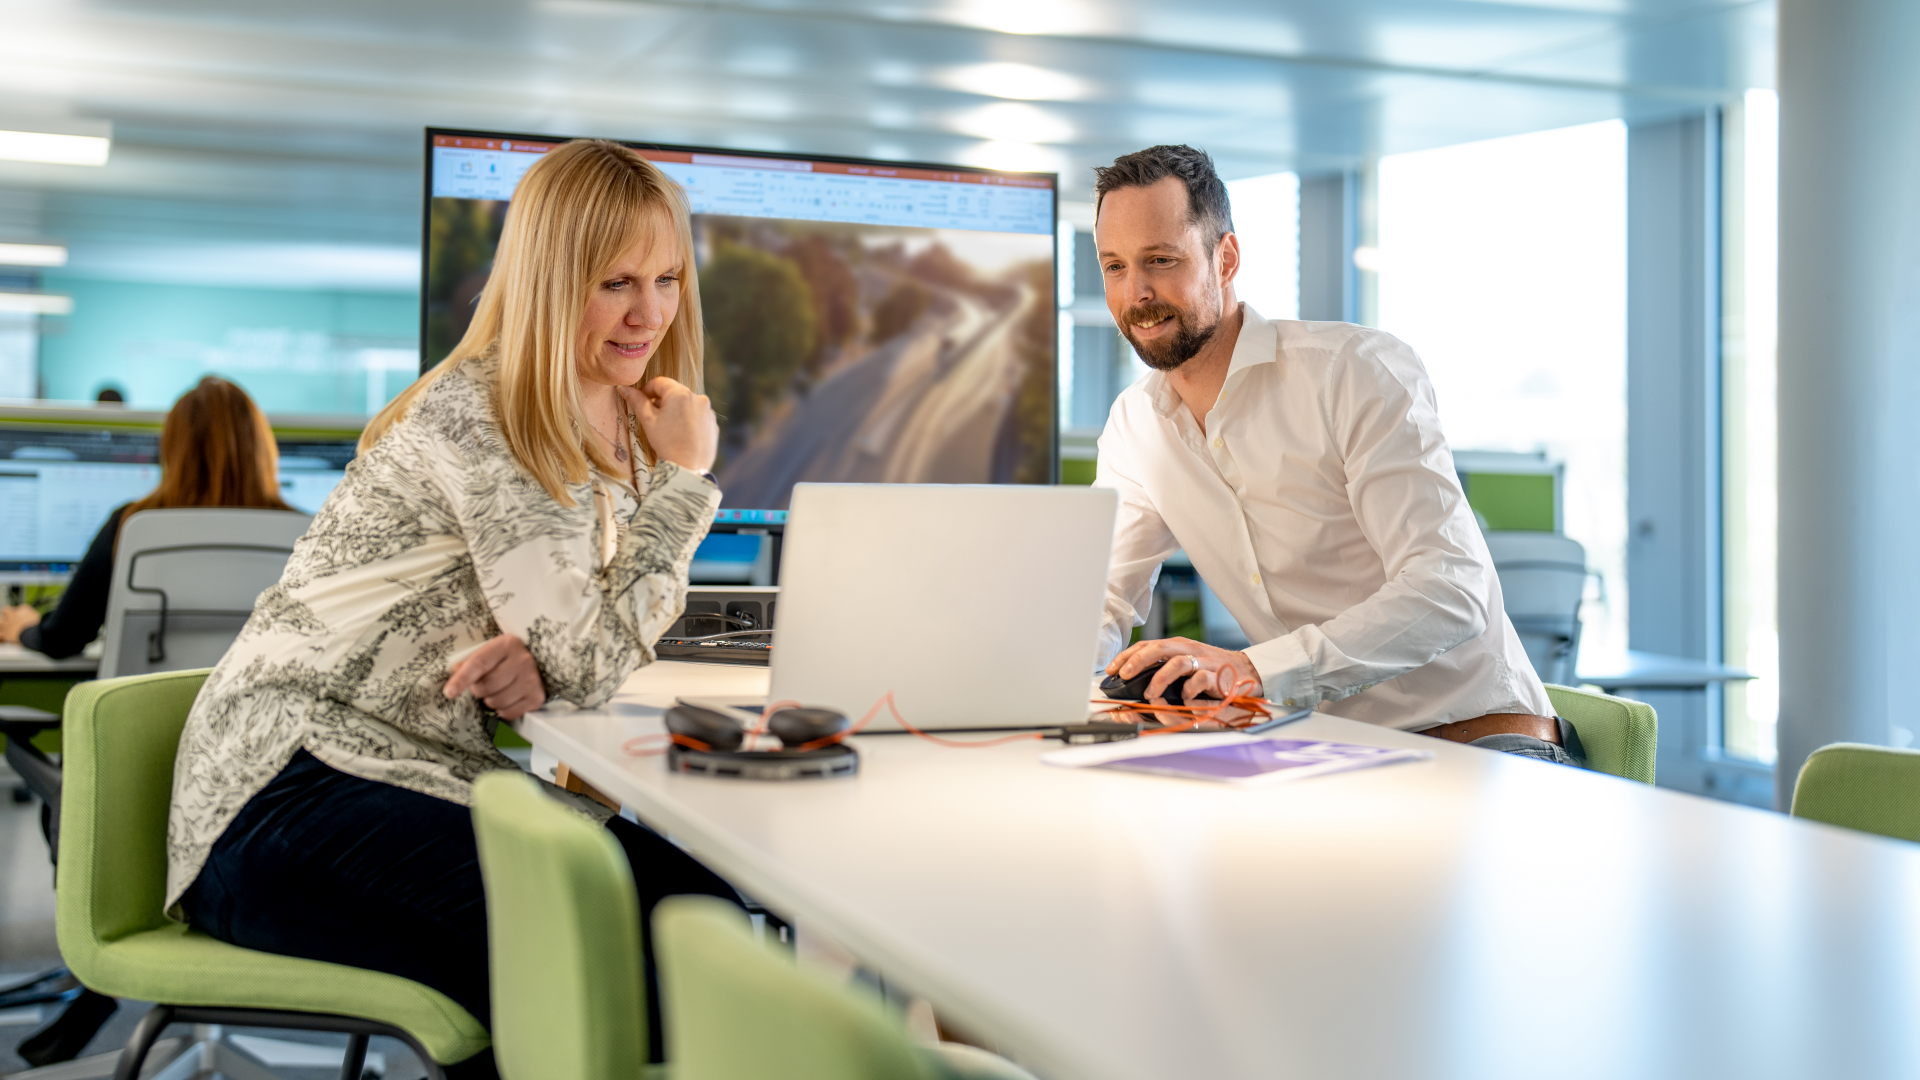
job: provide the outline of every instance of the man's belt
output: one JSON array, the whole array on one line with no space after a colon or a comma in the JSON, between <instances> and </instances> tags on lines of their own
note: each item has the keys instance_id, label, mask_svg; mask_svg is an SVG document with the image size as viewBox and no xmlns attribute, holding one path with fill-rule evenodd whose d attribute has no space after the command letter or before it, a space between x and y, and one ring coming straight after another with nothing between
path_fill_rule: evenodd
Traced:
<instances>
[{"instance_id":1,"label":"man's belt","mask_svg":"<svg viewBox=\"0 0 1920 1080\"><path fill-rule=\"evenodd\" d=\"M1417 733L1463 743L1468 743L1496 734L1515 734L1528 736L1556 745L1561 744L1557 721L1553 718L1521 713L1498 713L1423 729Z\"/></svg>"}]
</instances>

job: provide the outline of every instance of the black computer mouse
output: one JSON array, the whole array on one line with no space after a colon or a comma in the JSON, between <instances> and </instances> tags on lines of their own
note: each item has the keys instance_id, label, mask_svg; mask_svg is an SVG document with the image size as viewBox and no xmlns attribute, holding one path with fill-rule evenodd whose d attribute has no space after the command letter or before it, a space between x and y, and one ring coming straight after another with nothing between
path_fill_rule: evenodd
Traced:
<instances>
[{"instance_id":1,"label":"black computer mouse","mask_svg":"<svg viewBox=\"0 0 1920 1080\"><path fill-rule=\"evenodd\" d=\"M666 710L664 721L669 732L702 742L715 751L733 751L740 747L745 733L742 724L735 718L724 713L681 702Z\"/></svg>"},{"instance_id":2,"label":"black computer mouse","mask_svg":"<svg viewBox=\"0 0 1920 1080\"><path fill-rule=\"evenodd\" d=\"M783 747L791 749L839 734L849 728L849 720L845 715L834 710L821 708L785 708L772 713L767 722L768 729L781 740Z\"/></svg>"},{"instance_id":3,"label":"black computer mouse","mask_svg":"<svg viewBox=\"0 0 1920 1080\"><path fill-rule=\"evenodd\" d=\"M1162 661L1144 668L1129 679L1123 679L1116 675L1107 676L1100 684L1100 690L1108 699L1126 701L1144 700L1148 685L1167 661ZM1184 704L1184 689L1188 676L1181 676L1170 683L1163 692L1162 700L1169 704Z\"/></svg>"}]
</instances>

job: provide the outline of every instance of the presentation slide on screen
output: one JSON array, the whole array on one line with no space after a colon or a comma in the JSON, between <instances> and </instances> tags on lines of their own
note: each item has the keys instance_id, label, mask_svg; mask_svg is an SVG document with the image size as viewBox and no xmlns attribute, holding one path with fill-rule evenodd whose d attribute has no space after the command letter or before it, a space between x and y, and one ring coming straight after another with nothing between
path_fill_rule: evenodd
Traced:
<instances>
[{"instance_id":1,"label":"presentation slide on screen","mask_svg":"<svg viewBox=\"0 0 1920 1080\"><path fill-rule=\"evenodd\" d=\"M1050 482L1055 393L1054 190L1048 178L986 172L642 149L688 195L706 334L705 386L724 424L719 474L726 508L785 509L795 482ZM436 363L458 342L490 271L508 201L524 171L558 143L435 134L433 138L427 293L426 359Z\"/></svg>"}]
</instances>

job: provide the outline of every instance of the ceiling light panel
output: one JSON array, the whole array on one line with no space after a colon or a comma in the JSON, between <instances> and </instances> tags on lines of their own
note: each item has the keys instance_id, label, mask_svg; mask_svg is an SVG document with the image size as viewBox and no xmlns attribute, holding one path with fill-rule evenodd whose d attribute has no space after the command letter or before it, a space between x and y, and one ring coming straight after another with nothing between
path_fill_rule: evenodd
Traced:
<instances>
[{"instance_id":1,"label":"ceiling light panel","mask_svg":"<svg viewBox=\"0 0 1920 1080\"><path fill-rule=\"evenodd\" d=\"M68 118L34 119L15 117L0 117L0 160L7 160L66 165L103 166L108 162L111 142L111 126L108 122Z\"/></svg>"},{"instance_id":2,"label":"ceiling light panel","mask_svg":"<svg viewBox=\"0 0 1920 1080\"><path fill-rule=\"evenodd\" d=\"M58 267L67 264L68 252L64 246L55 244L0 243L0 266Z\"/></svg>"},{"instance_id":3,"label":"ceiling light panel","mask_svg":"<svg viewBox=\"0 0 1920 1080\"><path fill-rule=\"evenodd\" d=\"M1092 87L1088 82L1065 72L1021 63L991 62L946 69L936 76L936 82L948 88L980 95L1016 100L1078 101L1092 96Z\"/></svg>"},{"instance_id":4,"label":"ceiling light panel","mask_svg":"<svg viewBox=\"0 0 1920 1080\"><path fill-rule=\"evenodd\" d=\"M962 150L960 154L961 163L978 167L1010 171L1051 172L1063 172L1067 171L1068 157L1056 148L1009 140L988 140Z\"/></svg>"},{"instance_id":5,"label":"ceiling light panel","mask_svg":"<svg viewBox=\"0 0 1920 1080\"><path fill-rule=\"evenodd\" d=\"M74 306L72 297L64 295L37 293L0 292L0 312L19 314L33 314L62 316L71 314Z\"/></svg>"},{"instance_id":6,"label":"ceiling light panel","mask_svg":"<svg viewBox=\"0 0 1920 1080\"><path fill-rule=\"evenodd\" d=\"M1074 133L1071 125L1051 112L1029 104L1013 102L999 102L958 113L953 120L954 128L963 133L989 140L1022 143L1051 143L1069 141Z\"/></svg>"},{"instance_id":7,"label":"ceiling light panel","mask_svg":"<svg viewBox=\"0 0 1920 1080\"><path fill-rule=\"evenodd\" d=\"M946 6L944 14L955 22L1007 34L1096 35L1111 33L1118 29L1114 19L1119 13L1107 6L1084 0L959 0Z\"/></svg>"}]
</instances>

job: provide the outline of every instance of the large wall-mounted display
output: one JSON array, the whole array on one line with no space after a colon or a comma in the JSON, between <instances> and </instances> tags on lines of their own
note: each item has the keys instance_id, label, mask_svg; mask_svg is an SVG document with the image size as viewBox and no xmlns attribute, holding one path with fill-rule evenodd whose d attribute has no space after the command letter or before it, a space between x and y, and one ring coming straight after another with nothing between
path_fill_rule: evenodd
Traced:
<instances>
[{"instance_id":1,"label":"large wall-mounted display","mask_svg":"<svg viewBox=\"0 0 1920 1080\"><path fill-rule=\"evenodd\" d=\"M696 263L707 332L706 387L723 419L723 443L718 471L727 508L785 509L795 482L1048 483L1053 480L1056 411L1056 176L836 158L788 156L628 143L685 189L693 214ZM429 129L422 300L422 367L440 362L464 333L475 297L486 282L509 200L521 174L562 138Z\"/></svg>"}]
</instances>

